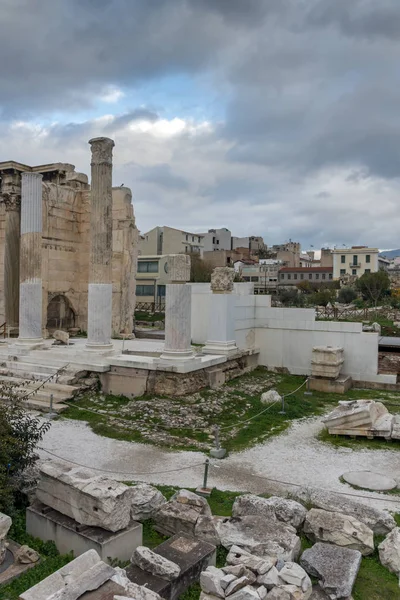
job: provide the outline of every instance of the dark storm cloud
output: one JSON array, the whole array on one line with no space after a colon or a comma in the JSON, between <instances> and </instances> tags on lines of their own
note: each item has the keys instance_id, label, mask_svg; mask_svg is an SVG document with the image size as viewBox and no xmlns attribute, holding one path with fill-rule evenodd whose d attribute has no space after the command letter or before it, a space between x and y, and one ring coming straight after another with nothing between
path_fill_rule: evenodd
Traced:
<instances>
[{"instance_id":1,"label":"dark storm cloud","mask_svg":"<svg viewBox=\"0 0 400 600\"><path fill-rule=\"evenodd\" d=\"M188 189L188 181L172 172L170 166L167 164L157 164L150 167L141 167L140 170L139 180L143 182L151 183L160 187L172 190L184 190Z\"/></svg>"}]
</instances>

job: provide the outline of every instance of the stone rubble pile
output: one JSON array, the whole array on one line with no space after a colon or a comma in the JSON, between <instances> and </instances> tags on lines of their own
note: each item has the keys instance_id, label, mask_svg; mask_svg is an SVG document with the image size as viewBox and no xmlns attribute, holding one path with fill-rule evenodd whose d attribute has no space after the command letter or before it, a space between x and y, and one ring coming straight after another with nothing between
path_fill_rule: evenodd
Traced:
<instances>
[{"instance_id":1,"label":"stone rubble pile","mask_svg":"<svg viewBox=\"0 0 400 600\"><path fill-rule=\"evenodd\" d=\"M148 548L143 546L137 547L130 561L144 571L152 574L166 580L171 581L179 577L181 570L178 565L166 558L154 552Z\"/></svg>"},{"instance_id":2,"label":"stone rubble pile","mask_svg":"<svg viewBox=\"0 0 400 600\"><path fill-rule=\"evenodd\" d=\"M215 527L211 510L206 500L198 495L185 489L181 489L167 502L162 505L155 513L153 517L156 530L165 535L171 536L177 533L183 532L206 541L214 540L216 546L219 544L218 536Z\"/></svg>"},{"instance_id":3,"label":"stone rubble pile","mask_svg":"<svg viewBox=\"0 0 400 600\"><path fill-rule=\"evenodd\" d=\"M323 420L330 434L343 435L364 436L368 438L383 437L388 440L393 439L400 439L400 415L392 415L381 402L367 399L361 399L350 401L340 401L339 406L326 416Z\"/></svg>"}]
</instances>

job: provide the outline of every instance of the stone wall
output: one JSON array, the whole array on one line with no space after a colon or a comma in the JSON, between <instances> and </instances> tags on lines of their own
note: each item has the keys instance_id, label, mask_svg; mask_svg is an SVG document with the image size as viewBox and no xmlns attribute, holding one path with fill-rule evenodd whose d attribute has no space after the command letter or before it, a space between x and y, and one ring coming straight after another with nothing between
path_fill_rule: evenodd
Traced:
<instances>
[{"instance_id":1,"label":"stone wall","mask_svg":"<svg viewBox=\"0 0 400 600\"><path fill-rule=\"evenodd\" d=\"M69 315L74 314L74 326L87 332L90 223L90 186L85 182L86 176L73 172L66 184L61 185L57 182L44 181L42 185L43 193L42 277L43 297L43 328L47 325L49 312L53 317L58 303L64 304ZM135 282L138 236L131 199L131 191L127 188L113 188L113 197L113 333L117 334L121 331L131 332L135 300ZM4 297L4 266L5 210L4 204L0 202L0 325L5 320ZM52 328L66 328L70 325L66 314L59 323L54 322L54 317L48 325ZM53 301L53 310L48 310L49 304Z\"/></svg>"}]
</instances>

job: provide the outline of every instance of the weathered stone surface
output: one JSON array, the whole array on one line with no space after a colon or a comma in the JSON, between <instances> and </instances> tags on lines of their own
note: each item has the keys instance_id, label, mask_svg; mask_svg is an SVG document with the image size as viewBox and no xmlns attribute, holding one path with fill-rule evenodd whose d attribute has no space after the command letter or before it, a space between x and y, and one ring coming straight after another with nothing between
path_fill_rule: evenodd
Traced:
<instances>
[{"instance_id":1,"label":"weathered stone surface","mask_svg":"<svg viewBox=\"0 0 400 600\"><path fill-rule=\"evenodd\" d=\"M300 539L296 534L294 528L289 525L280 522L274 519L267 519L257 516L245 516L243 517L221 519L216 522L216 527L221 540L221 544L228 549L236 545L258 556L271 556L285 560L296 560L300 551Z\"/></svg>"},{"instance_id":2,"label":"weathered stone surface","mask_svg":"<svg viewBox=\"0 0 400 600\"><path fill-rule=\"evenodd\" d=\"M247 585L249 585L252 583L251 579L245 575L243 576L234 580L236 581L231 582L225 591L226 596L228 596L235 593Z\"/></svg>"},{"instance_id":3,"label":"weathered stone surface","mask_svg":"<svg viewBox=\"0 0 400 600\"><path fill-rule=\"evenodd\" d=\"M26 545L22 545L15 554L15 558L19 563L24 564L34 563L40 560L40 556L37 552Z\"/></svg>"},{"instance_id":4,"label":"weathered stone surface","mask_svg":"<svg viewBox=\"0 0 400 600\"><path fill-rule=\"evenodd\" d=\"M166 500L162 493L154 487L145 483L140 483L130 488L130 493L129 493L131 504L131 519L138 521L142 521L153 517L155 513L162 505L166 503Z\"/></svg>"},{"instance_id":5,"label":"weathered stone surface","mask_svg":"<svg viewBox=\"0 0 400 600\"><path fill-rule=\"evenodd\" d=\"M267 391L262 394L260 399L262 404L269 404L277 402L282 402L282 398L280 394L275 390L269 390Z\"/></svg>"},{"instance_id":6,"label":"weathered stone surface","mask_svg":"<svg viewBox=\"0 0 400 600\"><path fill-rule=\"evenodd\" d=\"M308 575L302 567L296 563L291 562L287 562L284 566L279 572L279 578L283 584L287 584L294 585L300 588L305 594L311 595L311 590L312 586L311 581Z\"/></svg>"},{"instance_id":7,"label":"weathered stone surface","mask_svg":"<svg viewBox=\"0 0 400 600\"><path fill-rule=\"evenodd\" d=\"M138 546L132 555L131 562L143 570L156 576L158 576L169 581L172 581L180 575L181 568L173 562L154 552L148 548L143 546Z\"/></svg>"},{"instance_id":8,"label":"weathered stone surface","mask_svg":"<svg viewBox=\"0 0 400 600\"><path fill-rule=\"evenodd\" d=\"M257 583L261 584L269 590L278 585L280 581L279 578L279 570L274 566L265 574L257 576Z\"/></svg>"},{"instance_id":9,"label":"weathered stone surface","mask_svg":"<svg viewBox=\"0 0 400 600\"><path fill-rule=\"evenodd\" d=\"M311 364L312 366L312 377L321 377L331 379L335 379L339 376L342 365L344 361L344 356L343 358L344 351L342 347L321 346L313 347Z\"/></svg>"},{"instance_id":10,"label":"weathered stone surface","mask_svg":"<svg viewBox=\"0 0 400 600\"><path fill-rule=\"evenodd\" d=\"M233 288L233 283L235 272L233 268L229 267L215 267L211 275L211 290L215 293L227 293L232 292Z\"/></svg>"},{"instance_id":11,"label":"weathered stone surface","mask_svg":"<svg viewBox=\"0 0 400 600\"><path fill-rule=\"evenodd\" d=\"M341 401L336 409L330 413L323 419L328 429L329 433L334 434L369 436L382 436L388 438L391 436L391 431L394 419L388 412L387 408L380 402L367 399L361 399L349 401Z\"/></svg>"},{"instance_id":12,"label":"weathered stone surface","mask_svg":"<svg viewBox=\"0 0 400 600\"><path fill-rule=\"evenodd\" d=\"M63 344L68 345L69 343L69 334L66 332L62 330L55 330L53 334L53 338Z\"/></svg>"},{"instance_id":13,"label":"weathered stone surface","mask_svg":"<svg viewBox=\"0 0 400 600\"><path fill-rule=\"evenodd\" d=\"M221 575L220 575L214 571L208 569L202 572L200 576L200 584L202 591L206 592L207 594L211 594L220 598L225 598L225 592L221 585L221 581L224 575L224 574L221 570Z\"/></svg>"},{"instance_id":14,"label":"weathered stone surface","mask_svg":"<svg viewBox=\"0 0 400 600\"><path fill-rule=\"evenodd\" d=\"M307 514L304 526L304 532L309 539L313 541L327 542L340 546L360 551L365 556L370 554L374 551L373 534L372 530L362 523L353 517L339 513L334 513L318 509L311 509Z\"/></svg>"},{"instance_id":15,"label":"weathered stone surface","mask_svg":"<svg viewBox=\"0 0 400 600\"><path fill-rule=\"evenodd\" d=\"M4 560L6 552L6 544L5 540L12 523L12 518L7 515L3 513L0 513L0 565Z\"/></svg>"},{"instance_id":16,"label":"weathered stone surface","mask_svg":"<svg viewBox=\"0 0 400 600\"><path fill-rule=\"evenodd\" d=\"M328 596L322 588L318 585L317 586L313 586L311 595L309 600L330 600L329 596ZM349 598L345 600L351 600L351 598Z\"/></svg>"},{"instance_id":17,"label":"weathered stone surface","mask_svg":"<svg viewBox=\"0 0 400 600\"><path fill-rule=\"evenodd\" d=\"M333 512L337 512L352 516L366 525L377 535L385 535L397 526L394 519L388 512L371 507L350 498L330 492L321 491L316 489L302 489L298 494L299 498L311 503L314 507Z\"/></svg>"},{"instance_id":18,"label":"weathered stone surface","mask_svg":"<svg viewBox=\"0 0 400 600\"><path fill-rule=\"evenodd\" d=\"M267 600L292 600L290 591L286 590L281 586L280 587L276 587L274 588L269 592L267 596Z\"/></svg>"},{"instance_id":19,"label":"weathered stone surface","mask_svg":"<svg viewBox=\"0 0 400 600\"><path fill-rule=\"evenodd\" d=\"M318 543L311 548L304 551L299 562L309 575L318 578L320 585L332 600L346 598L351 595L354 584L360 567L362 556L359 551L340 547L328 544Z\"/></svg>"},{"instance_id":20,"label":"weathered stone surface","mask_svg":"<svg viewBox=\"0 0 400 600\"><path fill-rule=\"evenodd\" d=\"M179 532L185 532L195 537L195 532L197 521L200 516L207 516L211 518L212 514L209 505L205 499L192 492L185 490L180 490L167 502L160 507L155 513L153 518L157 529L167 535L172 535Z\"/></svg>"},{"instance_id":21,"label":"weathered stone surface","mask_svg":"<svg viewBox=\"0 0 400 600\"><path fill-rule=\"evenodd\" d=\"M259 600L259 597L257 592L253 587L249 586L246 586L241 589L235 593L229 596L229 600Z\"/></svg>"},{"instance_id":22,"label":"weathered stone surface","mask_svg":"<svg viewBox=\"0 0 400 600\"><path fill-rule=\"evenodd\" d=\"M258 586L257 591L258 595L260 599L261 600L265 600L265 599L267 595L267 589L263 585L259 587Z\"/></svg>"},{"instance_id":23,"label":"weathered stone surface","mask_svg":"<svg viewBox=\"0 0 400 600\"><path fill-rule=\"evenodd\" d=\"M400 528L398 527L390 532L385 539L378 547L380 562L388 569L400 577Z\"/></svg>"},{"instance_id":24,"label":"weathered stone surface","mask_svg":"<svg viewBox=\"0 0 400 600\"><path fill-rule=\"evenodd\" d=\"M306 508L298 502L289 499L278 497L262 498L258 496L250 494L237 497L232 508L232 517L239 517L249 515L254 515L268 518L275 517L280 521L290 524L297 529L302 525L306 516L307 512Z\"/></svg>"},{"instance_id":25,"label":"weathered stone surface","mask_svg":"<svg viewBox=\"0 0 400 600\"><path fill-rule=\"evenodd\" d=\"M203 516L199 516L196 522L195 529L194 533L196 537L200 539L210 543L216 546L220 545L220 539L215 525L214 518L207 515Z\"/></svg>"},{"instance_id":26,"label":"weathered stone surface","mask_svg":"<svg viewBox=\"0 0 400 600\"><path fill-rule=\"evenodd\" d=\"M233 565L229 565L222 567L222 570L227 574L232 574L237 577L241 577L244 573L246 568L244 564L231 564Z\"/></svg>"},{"instance_id":27,"label":"weathered stone surface","mask_svg":"<svg viewBox=\"0 0 400 600\"><path fill-rule=\"evenodd\" d=\"M114 568L115 575L110 579L125 589L126 595L124 596L114 596L114 600L118 598L122 600L134 599L135 600L161 600L161 597L155 592L151 590L145 586L142 586L130 581L127 576L125 570L118 567Z\"/></svg>"},{"instance_id":28,"label":"weathered stone surface","mask_svg":"<svg viewBox=\"0 0 400 600\"><path fill-rule=\"evenodd\" d=\"M224 590L234 581L238 579L235 575L231 574L226 574L221 578L220 582L221 586Z\"/></svg>"},{"instance_id":29,"label":"weathered stone surface","mask_svg":"<svg viewBox=\"0 0 400 600\"><path fill-rule=\"evenodd\" d=\"M36 494L38 499L45 504L74 519L79 523L98 527L115 532L127 527L130 521L131 504L130 499L130 487L102 476L93 475L90 471L75 467L70 467L63 463L58 463L54 461L49 461L41 464L39 468L40 477Z\"/></svg>"},{"instance_id":30,"label":"weathered stone surface","mask_svg":"<svg viewBox=\"0 0 400 600\"><path fill-rule=\"evenodd\" d=\"M400 415L395 415L392 427L391 439L400 439Z\"/></svg>"},{"instance_id":31,"label":"weathered stone surface","mask_svg":"<svg viewBox=\"0 0 400 600\"><path fill-rule=\"evenodd\" d=\"M247 551L235 545L232 545L226 559L227 564L232 566L229 567L224 567L225 572L233 573L241 577L245 572L246 568L251 570L260 575L267 573L276 562L276 557L265 557L261 558L253 555ZM239 573L231 569L233 565L239 569L245 569Z\"/></svg>"}]
</instances>

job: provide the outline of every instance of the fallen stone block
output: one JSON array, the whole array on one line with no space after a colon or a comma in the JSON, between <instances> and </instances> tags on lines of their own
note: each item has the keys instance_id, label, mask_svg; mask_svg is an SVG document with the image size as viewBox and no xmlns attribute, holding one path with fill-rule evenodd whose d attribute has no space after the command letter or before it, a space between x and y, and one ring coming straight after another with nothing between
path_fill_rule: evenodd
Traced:
<instances>
[{"instance_id":1,"label":"fallen stone block","mask_svg":"<svg viewBox=\"0 0 400 600\"><path fill-rule=\"evenodd\" d=\"M262 498L258 496L250 494L237 497L232 508L232 517L239 517L249 515L261 516L268 518L275 517L280 521L291 525L296 529L300 527L304 521L305 517L307 513L307 509L301 504L293 500L278 497Z\"/></svg>"},{"instance_id":2,"label":"fallen stone block","mask_svg":"<svg viewBox=\"0 0 400 600\"><path fill-rule=\"evenodd\" d=\"M37 552L26 545L22 545L18 550L14 556L17 562L23 564L27 564L39 562L40 556Z\"/></svg>"},{"instance_id":3,"label":"fallen stone block","mask_svg":"<svg viewBox=\"0 0 400 600\"><path fill-rule=\"evenodd\" d=\"M347 598L351 595L352 591L361 563L362 555L359 551L318 542L311 548L304 551L300 560L300 564L310 576L318 578L319 584L332 600Z\"/></svg>"},{"instance_id":4,"label":"fallen stone block","mask_svg":"<svg viewBox=\"0 0 400 600\"><path fill-rule=\"evenodd\" d=\"M269 590L278 585L280 582L278 569L274 565L267 573L263 575L259 575L257 578L257 583L265 586Z\"/></svg>"},{"instance_id":5,"label":"fallen stone block","mask_svg":"<svg viewBox=\"0 0 400 600\"><path fill-rule=\"evenodd\" d=\"M365 556L373 553L374 547L373 532L364 524L353 517L344 514L331 512L318 509L311 509L307 514L304 526L304 533L312 542L326 542L351 549L358 550Z\"/></svg>"},{"instance_id":6,"label":"fallen stone block","mask_svg":"<svg viewBox=\"0 0 400 600\"><path fill-rule=\"evenodd\" d=\"M232 574L230 574L228 573L223 576L220 581L221 586L224 590L234 581L238 579L239 578Z\"/></svg>"},{"instance_id":7,"label":"fallen stone block","mask_svg":"<svg viewBox=\"0 0 400 600\"><path fill-rule=\"evenodd\" d=\"M260 599L261 600L265 600L267 596L267 591L266 587L262 586L261 586L257 588L257 592Z\"/></svg>"},{"instance_id":8,"label":"fallen stone block","mask_svg":"<svg viewBox=\"0 0 400 600\"><path fill-rule=\"evenodd\" d=\"M390 532L385 539L378 547L380 561L383 566L400 577L400 528L398 527Z\"/></svg>"},{"instance_id":9,"label":"fallen stone block","mask_svg":"<svg viewBox=\"0 0 400 600\"><path fill-rule=\"evenodd\" d=\"M395 415L392 427L391 439L399 439L400 441L400 415Z\"/></svg>"},{"instance_id":10,"label":"fallen stone block","mask_svg":"<svg viewBox=\"0 0 400 600\"><path fill-rule=\"evenodd\" d=\"M253 555L247 551L235 545L232 545L226 559L226 561L229 566L223 568L225 572L233 573L239 576L244 575L246 568L260 575L267 573L277 561L276 557L265 557L261 558ZM234 566L239 570L237 573L234 569Z\"/></svg>"},{"instance_id":11,"label":"fallen stone block","mask_svg":"<svg viewBox=\"0 0 400 600\"><path fill-rule=\"evenodd\" d=\"M166 535L171 535L182 532L195 537L195 532L197 521L200 516L207 516L211 518L212 514L209 505L205 499L193 493L186 490L180 490L167 502L160 507L155 513L153 518L155 523L156 530Z\"/></svg>"},{"instance_id":12,"label":"fallen stone block","mask_svg":"<svg viewBox=\"0 0 400 600\"><path fill-rule=\"evenodd\" d=\"M222 518L216 521L216 525L217 531L221 539L221 543L225 548L229 549L233 546L237 546L261 557L268 556L282 559L288 561L296 560L300 551L300 539L296 534L295 529L291 526L278 521L274 519L269 520L258 516L245 516L234 518Z\"/></svg>"},{"instance_id":13,"label":"fallen stone block","mask_svg":"<svg viewBox=\"0 0 400 600\"><path fill-rule=\"evenodd\" d=\"M173 562L157 554L148 548L143 546L137 547L132 556L131 562L143 570L152 574L160 577L169 581L172 581L178 577L181 570L179 566Z\"/></svg>"},{"instance_id":14,"label":"fallen stone block","mask_svg":"<svg viewBox=\"0 0 400 600\"><path fill-rule=\"evenodd\" d=\"M221 581L223 577L223 571L221 576L220 576L211 570L207 569L207 570L202 572L200 576L200 585L203 592L213 595L220 598L225 598L225 592L221 584Z\"/></svg>"},{"instance_id":15,"label":"fallen stone block","mask_svg":"<svg viewBox=\"0 0 400 600\"><path fill-rule=\"evenodd\" d=\"M36 494L39 501L72 518L79 523L99 527L114 532L124 529L130 523L131 515L130 488L122 483L110 479L106 477L93 475L90 471L75 467L68 466L64 463L58 463L54 461L43 462L39 467L39 479Z\"/></svg>"},{"instance_id":16,"label":"fallen stone block","mask_svg":"<svg viewBox=\"0 0 400 600\"><path fill-rule=\"evenodd\" d=\"M4 560L6 552L6 537L10 528L12 524L12 518L7 515L3 513L0 513L0 565Z\"/></svg>"},{"instance_id":17,"label":"fallen stone block","mask_svg":"<svg viewBox=\"0 0 400 600\"><path fill-rule=\"evenodd\" d=\"M235 593L245 586L250 585L254 582L250 579L250 578L245 575L243 576L234 580L236 581L231 582L227 588L225 590L225 596L229 596Z\"/></svg>"},{"instance_id":18,"label":"fallen stone block","mask_svg":"<svg viewBox=\"0 0 400 600\"><path fill-rule=\"evenodd\" d=\"M279 579L285 584L293 585L299 588L306 594L311 595L312 588L312 584L310 579L307 573L301 566L296 563L291 562L287 562L279 572Z\"/></svg>"},{"instance_id":19,"label":"fallen stone block","mask_svg":"<svg viewBox=\"0 0 400 600\"><path fill-rule=\"evenodd\" d=\"M259 600L259 597L257 592L253 587L249 586L246 586L241 589L235 593L229 596L229 600Z\"/></svg>"},{"instance_id":20,"label":"fallen stone block","mask_svg":"<svg viewBox=\"0 0 400 600\"><path fill-rule=\"evenodd\" d=\"M327 492L314 489L309 489L303 488L298 493L298 497L303 500L310 503L316 508L332 512L337 512L352 516L366 525L377 535L385 535L396 527L396 521L388 512L374 508L345 496L331 492Z\"/></svg>"},{"instance_id":21,"label":"fallen stone block","mask_svg":"<svg viewBox=\"0 0 400 600\"><path fill-rule=\"evenodd\" d=\"M140 483L130 488L131 512L131 519L137 521L143 521L153 517L155 513L162 505L166 503L166 500L162 493L154 487L145 483Z\"/></svg>"},{"instance_id":22,"label":"fallen stone block","mask_svg":"<svg viewBox=\"0 0 400 600\"><path fill-rule=\"evenodd\" d=\"M372 429L377 420L388 413L387 408L379 401L361 399L352 401L343 401L339 402L339 406L326 416L323 420L330 432L336 433L340 434L341 431L350 430L359 430L359 435L366 435L366 432Z\"/></svg>"},{"instance_id":23,"label":"fallen stone block","mask_svg":"<svg viewBox=\"0 0 400 600\"><path fill-rule=\"evenodd\" d=\"M277 402L282 402L282 398L280 394L275 390L269 390L267 391L262 394L260 399L262 404L269 404Z\"/></svg>"},{"instance_id":24,"label":"fallen stone block","mask_svg":"<svg viewBox=\"0 0 400 600\"><path fill-rule=\"evenodd\" d=\"M221 542L215 525L215 521L214 517L206 515L200 515L196 521L194 533L195 537L214 545L219 546Z\"/></svg>"},{"instance_id":25,"label":"fallen stone block","mask_svg":"<svg viewBox=\"0 0 400 600\"><path fill-rule=\"evenodd\" d=\"M68 345L69 343L69 334L66 332L62 330L55 330L53 334L53 338L57 341L63 344Z\"/></svg>"}]
</instances>

